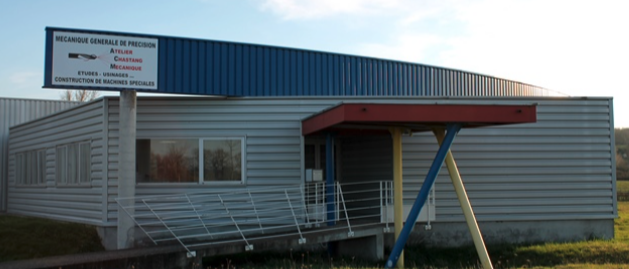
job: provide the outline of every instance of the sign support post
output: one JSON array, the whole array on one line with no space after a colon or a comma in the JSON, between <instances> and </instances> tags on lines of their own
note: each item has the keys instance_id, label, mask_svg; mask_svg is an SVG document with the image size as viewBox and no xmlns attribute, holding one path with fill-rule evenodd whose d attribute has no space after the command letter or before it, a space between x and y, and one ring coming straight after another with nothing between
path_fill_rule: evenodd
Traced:
<instances>
[{"instance_id":1,"label":"sign support post","mask_svg":"<svg viewBox=\"0 0 629 269\"><path fill-rule=\"evenodd\" d=\"M137 95L136 91L129 90L120 91L119 132L119 162L118 185L118 198L130 198L135 196L136 177L135 176L136 156L135 152L136 148L136 135ZM125 214L123 210L118 210L117 245L119 249L123 249L133 247L134 237L134 223L133 218L129 215L134 213L133 207L135 199L121 199L119 203L127 209L128 214Z\"/></svg>"},{"instance_id":2,"label":"sign support post","mask_svg":"<svg viewBox=\"0 0 629 269\"><path fill-rule=\"evenodd\" d=\"M117 197L127 199L120 199L118 211L117 241L117 249L133 248L135 223L132 217L136 182L136 113L137 91L158 91L158 60L159 38L151 37L112 33L62 29L46 28L46 67L44 88L104 90L120 92L119 108L119 137L118 180ZM106 208L108 197L104 197Z\"/></svg>"}]
</instances>

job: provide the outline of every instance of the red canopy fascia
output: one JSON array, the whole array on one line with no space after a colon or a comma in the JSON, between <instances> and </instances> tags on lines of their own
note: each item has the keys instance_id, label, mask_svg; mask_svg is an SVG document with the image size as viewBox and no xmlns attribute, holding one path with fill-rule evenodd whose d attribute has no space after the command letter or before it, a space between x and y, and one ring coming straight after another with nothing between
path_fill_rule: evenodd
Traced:
<instances>
[{"instance_id":1,"label":"red canopy fascia","mask_svg":"<svg viewBox=\"0 0 629 269\"><path fill-rule=\"evenodd\" d=\"M385 130L389 127L403 127L414 131L424 131L436 126L445 125L449 123L459 123L466 127L478 127L485 126L536 122L536 105L443 105L433 104L429 105L423 104L372 104L353 103L349 104L342 104L302 120L302 134L307 135L326 130L358 130L362 129L371 130Z\"/></svg>"}]
</instances>

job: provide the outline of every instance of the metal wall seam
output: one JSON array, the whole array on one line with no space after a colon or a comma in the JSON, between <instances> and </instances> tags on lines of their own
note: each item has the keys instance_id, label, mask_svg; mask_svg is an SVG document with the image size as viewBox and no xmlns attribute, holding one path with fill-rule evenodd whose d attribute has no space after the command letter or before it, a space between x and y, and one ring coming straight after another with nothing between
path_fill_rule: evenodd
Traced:
<instances>
[{"instance_id":1,"label":"metal wall seam","mask_svg":"<svg viewBox=\"0 0 629 269\"><path fill-rule=\"evenodd\" d=\"M187 75L189 88L191 93L196 94L200 94L199 87L199 65L201 53L199 47L199 41L191 41L190 44L190 54L195 54L199 57L191 57L189 63L189 67L188 67L191 72ZM196 71L192 71L193 70L198 70Z\"/></svg>"},{"instance_id":2,"label":"metal wall seam","mask_svg":"<svg viewBox=\"0 0 629 269\"><path fill-rule=\"evenodd\" d=\"M230 45L229 50L229 70L228 68L229 76L229 87L228 92L232 92L236 96L240 96L243 90L243 82L244 78L243 75L245 66L243 62L243 57L242 46L236 45Z\"/></svg>"},{"instance_id":3,"label":"metal wall seam","mask_svg":"<svg viewBox=\"0 0 629 269\"><path fill-rule=\"evenodd\" d=\"M191 87L191 76L192 66L191 68L192 63L197 57L190 57L191 50L191 46L193 42L185 42L181 48L182 52L181 81L182 79L181 89L189 89L190 93L195 93L195 89Z\"/></svg>"},{"instance_id":4,"label":"metal wall seam","mask_svg":"<svg viewBox=\"0 0 629 269\"><path fill-rule=\"evenodd\" d=\"M284 95L293 95L295 94L295 90L291 85L291 79L295 77L292 75L293 71L290 67L291 65L291 55L290 51L286 51L284 55L283 70L282 74L283 73L287 74L284 78L283 85L284 91Z\"/></svg>"},{"instance_id":5,"label":"metal wall seam","mask_svg":"<svg viewBox=\"0 0 629 269\"><path fill-rule=\"evenodd\" d=\"M108 201L109 179L109 136L108 131L102 131L103 149L103 153L102 160L103 164L102 186L101 184L102 192L101 200L102 206L102 222L105 223L109 222L108 215ZM103 98L103 130L109 130L109 98Z\"/></svg>"},{"instance_id":6,"label":"metal wall seam","mask_svg":"<svg viewBox=\"0 0 629 269\"><path fill-rule=\"evenodd\" d=\"M276 51L274 50L269 50L268 54L269 60L269 83L268 87L265 92L266 97L267 96L277 96L279 88L277 86L277 58Z\"/></svg>"}]
</instances>

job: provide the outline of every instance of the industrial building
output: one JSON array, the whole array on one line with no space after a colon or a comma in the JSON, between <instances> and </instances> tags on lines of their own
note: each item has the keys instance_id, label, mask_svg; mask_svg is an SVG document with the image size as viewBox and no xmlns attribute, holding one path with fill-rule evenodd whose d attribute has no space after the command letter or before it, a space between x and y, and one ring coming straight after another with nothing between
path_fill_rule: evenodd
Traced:
<instances>
[{"instance_id":1,"label":"industrial building","mask_svg":"<svg viewBox=\"0 0 629 269\"><path fill-rule=\"evenodd\" d=\"M10 127L7 159L6 212L97 225L108 248L115 248L120 214L133 215L137 237L181 239L189 235L214 235L230 231L209 216L228 212L240 239L246 240L245 226L277 225L292 222L299 233L337 221L372 217L379 223L391 223L389 194L394 174L394 149L390 127L401 127L403 198L406 215L429 170L438 145L432 131L443 116L432 111L422 117L436 121L396 123L403 113L392 114L385 120L371 123L339 122L329 128L310 133L304 128L306 120L344 105L363 105L363 112L373 105L451 108L467 106L490 107L534 107L535 122L461 129L450 150L455 157L477 220L487 242L569 241L590 238L613 238L616 209L612 98L553 96L543 88L486 75L412 63L305 50L218 41L48 28L47 50L52 50L53 34L92 34L130 36L154 40L158 63L154 85L143 83L138 91L190 94L199 96L137 97L135 136L135 179L120 179L121 99L108 96ZM416 238L427 245L469 245L465 220L446 171L439 174L415 230ZM181 234L159 214L174 214L196 228ZM283 221L291 211L280 211L269 199L257 202L261 196L284 197L293 214ZM309 188L330 178L339 186L334 191L334 208L324 205L332 203L326 186L313 190ZM237 196L246 198L253 208L228 208L227 198ZM133 180L134 197L119 197L121 180ZM87 85L56 85L53 72L46 72L45 87L91 88ZM134 199L134 207L125 213L120 199ZM46 69L53 69L52 56L47 56ZM116 90L115 85L92 86ZM467 120L468 127L474 127L474 120ZM194 244L183 243L187 248L194 249ZM207 209L213 205L223 205L218 209ZM306 197L322 194L312 201ZM169 201L178 206L166 208Z\"/></svg>"}]
</instances>

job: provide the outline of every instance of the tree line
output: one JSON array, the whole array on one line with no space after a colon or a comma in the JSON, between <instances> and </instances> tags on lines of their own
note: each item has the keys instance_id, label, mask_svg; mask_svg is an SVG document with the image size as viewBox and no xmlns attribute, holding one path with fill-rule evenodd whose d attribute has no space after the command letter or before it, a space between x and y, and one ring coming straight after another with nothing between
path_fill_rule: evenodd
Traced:
<instances>
[{"instance_id":1,"label":"tree line","mask_svg":"<svg viewBox=\"0 0 629 269\"><path fill-rule=\"evenodd\" d=\"M69 101L88 102L93 100L99 97L100 95L101 94L97 91L89 90L82 89L84 90L66 90L61 93L60 94L60 99L65 101Z\"/></svg>"},{"instance_id":2,"label":"tree line","mask_svg":"<svg viewBox=\"0 0 629 269\"><path fill-rule=\"evenodd\" d=\"M617 128L614 133L615 137L616 164L616 169L617 179L622 180L629 180L629 154L628 150L629 142L629 128L625 128L621 129Z\"/></svg>"}]
</instances>

